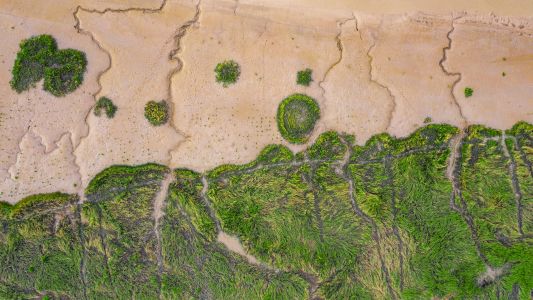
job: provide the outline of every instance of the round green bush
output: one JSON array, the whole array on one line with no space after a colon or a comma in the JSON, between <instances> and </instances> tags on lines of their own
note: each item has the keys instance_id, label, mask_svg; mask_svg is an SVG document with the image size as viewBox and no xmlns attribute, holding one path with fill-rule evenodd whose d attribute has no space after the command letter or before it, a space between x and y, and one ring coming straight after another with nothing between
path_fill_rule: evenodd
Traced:
<instances>
[{"instance_id":1,"label":"round green bush","mask_svg":"<svg viewBox=\"0 0 533 300\"><path fill-rule=\"evenodd\" d=\"M471 87L465 87L464 92L465 98L471 97L473 95L474 91Z\"/></svg>"},{"instance_id":2,"label":"round green bush","mask_svg":"<svg viewBox=\"0 0 533 300\"><path fill-rule=\"evenodd\" d=\"M107 117L109 118L113 118L116 112L117 108L118 107L113 104L112 100L106 97L100 97L95 106L94 113L97 117L101 115L101 111L104 110Z\"/></svg>"},{"instance_id":3,"label":"round green bush","mask_svg":"<svg viewBox=\"0 0 533 300\"><path fill-rule=\"evenodd\" d=\"M308 68L304 70L302 70L297 72L297 84L305 86L309 86L312 81L313 81L312 76L312 70Z\"/></svg>"},{"instance_id":4,"label":"round green bush","mask_svg":"<svg viewBox=\"0 0 533 300\"><path fill-rule=\"evenodd\" d=\"M277 122L279 131L284 138L291 143L300 144L307 142L308 138L320 116L320 109L317 102L312 98L303 94L293 94L282 101L279 106L277 113Z\"/></svg>"},{"instance_id":5,"label":"round green bush","mask_svg":"<svg viewBox=\"0 0 533 300\"><path fill-rule=\"evenodd\" d=\"M238 79L240 75L240 67L235 61L231 60L227 60L223 62L218 64L215 69L216 77L216 82L222 83L223 87L227 87L231 84L234 84Z\"/></svg>"},{"instance_id":6,"label":"round green bush","mask_svg":"<svg viewBox=\"0 0 533 300\"><path fill-rule=\"evenodd\" d=\"M167 102L163 100L159 102L154 101L150 101L146 104L145 109L145 117L151 124L155 126L159 126L165 124L168 120L168 110L169 110Z\"/></svg>"}]
</instances>

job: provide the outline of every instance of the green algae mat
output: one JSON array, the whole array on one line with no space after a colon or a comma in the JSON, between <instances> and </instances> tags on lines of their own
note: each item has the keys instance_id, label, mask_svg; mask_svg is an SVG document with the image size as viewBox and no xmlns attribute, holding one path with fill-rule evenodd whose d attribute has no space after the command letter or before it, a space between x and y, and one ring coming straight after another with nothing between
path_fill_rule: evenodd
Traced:
<instances>
[{"instance_id":1,"label":"green algae mat","mask_svg":"<svg viewBox=\"0 0 533 300\"><path fill-rule=\"evenodd\" d=\"M449 125L428 125L402 140L383 134L375 136L362 146L355 145L353 136L330 132L323 133L307 150L295 154L282 145L267 146L254 161L244 165L224 165L203 174L184 169L172 170L162 165L113 166L98 174L87 187L83 201L76 196L58 193L30 196L13 206L0 202L0 299L376 299L530 299L533 288L533 126L523 122L504 132L473 125L462 133ZM221 231L239 238L247 252L258 260L255 264L226 248L217 238Z\"/></svg>"}]
</instances>

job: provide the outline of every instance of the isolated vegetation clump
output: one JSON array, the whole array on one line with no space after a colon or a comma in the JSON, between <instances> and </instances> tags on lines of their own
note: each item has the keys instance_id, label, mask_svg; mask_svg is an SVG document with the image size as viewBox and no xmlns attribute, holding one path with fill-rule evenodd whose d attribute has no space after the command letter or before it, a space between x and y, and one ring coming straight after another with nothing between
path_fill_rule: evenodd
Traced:
<instances>
[{"instance_id":1,"label":"isolated vegetation clump","mask_svg":"<svg viewBox=\"0 0 533 300\"><path fill-rule=\"evenodd\" d=\"M227 87L231 84L234 84L238 79L240 75L240 67L237 62L231 60L227 60L223 62L218 64L215 69L216 77L216 82L222 83L223 87Z\"/></svg>"},{"instance_id":2,"label":"isolated vegetation clump","mask_svg":"<svg viewBox=\"0 0 533 300\"><path fill-rule=\"evenodd\" d=\"M101 116L102 109L104 112L105 110L105 113L108 118L113 118L116 112L117 108L112 101L112 100L106 97L100 97L97 102L95 106L94 113L97 116Z\"/></svg>"},{"instance_id":3,"label":"isolated vegetation clump","mask_svg":"<svg viewBox=\"0 0 533 300\"><path fill-rule=\"evenodd\" d=\"M44 89L57 97L65 95L72 92L80 86L83 81L83 75L86 69L87 62L85 54L80 51L72 49L63 49L56 52L49 61L48 65L45 69L44 80Z\"/></svg>"},{"instance_id":4,"label":"isolated vegetation clump","mask_svg":"<svg viewBox=\"0 0 533 300\"><path fill-rule=\"evenodd\" d=\"M83 83L83 75L86 69L87 63L86 57L83 52L73 49L66 49L58 50L56 42L52 35L44 35L34 36L21 42L19 51L17 54L12 71L12 79L10 82L11 88L20 93L33 87L38 82L44 78L44 84L43 89L58 97L63 96L73 91Z\"/></svg>"},{"instance_id":5,"label":"isolated vegetation clump","mask_svg":"<svg viewBox=\"0 0 533 300\"><path fill-rule=\"evenodd\" d=\"M467 98L472 96L474 91L471 87L465 87L464 92L465 97Z\"/></svg>"},{"instance_id":6,"label":"isolated vegetation clump","mask_svg":"<svg viewBox=\"0 0 533 300\"><path fill-rule=\"evenodd\" d=\"M168 113L169 109L168 105L166 101L163 100L158 102L154 101L150 101L146 104L145 109L145 114L144 114L146 118L151 124L155 126L159 126L165 124L168 120Z\"/></svg>"},{"instance_id":7,"label":"isolated vegetation clump","mask_svg":"<svg viewBox=\"0 0 533 300\"><path fill-rule=\"evenodd\" d=\"M316 101L312 98L303 94L293 94L282 101L278 107L277 116L277 122L279 131L284 138L291 143L297 144L301 144L306 142L316 123L320 116L320 110Z\"/></svg>"},{"instance_id":8,"label":"isolated vegetation clump","mask_svg":"<svg viewBox=\"0 0 533 300\"><path fill-rule=\"evenodd\" d=\"M312 70L308 68L304 70L302 70L297 72L297 84L305 86L309 86L312 81L313 81L312 76Z\"/></svg>"},{"instance_id":9,"label":"isolated vegetation clump","mask_svg":"<svg viewBox=\"0 0 533 300\"><path fill-rule=\"evenodd\" d=\"M57 50L57 45L55 39L49 35L38 35L22 41L19 45L20 49L17 55L12 71L12 79L10 82L11 88L20 93L28 89L33 86L44 77L45 69L50 59L55 53Z\"/></svg>"}]
</instances>

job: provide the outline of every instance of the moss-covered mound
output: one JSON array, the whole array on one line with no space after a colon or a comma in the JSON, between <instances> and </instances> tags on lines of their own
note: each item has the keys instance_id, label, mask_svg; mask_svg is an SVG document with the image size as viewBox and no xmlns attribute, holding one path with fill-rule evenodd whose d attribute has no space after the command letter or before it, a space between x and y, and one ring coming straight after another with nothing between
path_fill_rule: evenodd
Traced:
<instances>
[{"instance_id":1,"label":"moss-covered mound","mask_svg":"<svg viewBox=\"0 0 533 300\"><path fill-rule=\"evenodd\" d=\"M215 69L216 77L216 82L222 83L223 87L227 87L231 84L234 84L238 79L240 75L240 67L237 62L231 60L227 60L223 62L218 64Z\"/></svg>"},{"instance_id":2,"label":"moss-covered mound","mask_svg":"<svg viewBox=\"0 0 533 300\"><path fill-rule=\"evenodd\" d=\"M117 108L117 107L112 101L112 100L106 97L100 97L97 102L94 109L94 114L97 116L101 116L102 111L105 111L106 116L109 118L113 118L116 112Z\"/></svg>"},{"instance_id":3,"label":"moss-covered mound","mask_svg":"<svg viewBox=\"0 0 533 300\"><path fill-rule=\"evenodd\" d=\"M295 144L301 144L307 142L308 138L320 116L320 110L317 102L312 98L303 94L293 94L282 101L278 107L277 116L277 120L278 128L282 136L288 141Z\"/></svg>"},{"instance_id":4,"label":"moss-covered mound","mask_svg":"<svg viewBox=\"0 0 533 300\"><path fill-rule=\"evenodd\" d=\"M158 102L154 101L149 101L145 106L145 117L151 124L155 126L159 126L165 124L168 120L169 107L166 101L163 100Z\"/></svg>"},{"instance_id":5,"label":"moss-covered mound","mask_svg":"<svg viewBox=\"0 0 533 300\"><path fill-rule=\"evenodd\" d=\"M56 41L51 35L38 35L22 41L12 71L12 79L10 82L12 88L19 93L35 86L35 84L44 78L44 84L43 89L58 97L70 93L80 86L83 81L84 72L86 71L87 61L84 53L80 51L72 49L66 49L58 50Z\"/></svg>"},{"instance_id":6,"label":"moss-covered mound","mask_svg":"<svg viewBox=\"0 0 533 300\"><path fill-rule=\"evenodd\" d=\"M304 70L302 70L297 72L297 84L305 86L309 86L312 81L313 81L312 76L312 70L308 68Z\"/></svg>"}]
</instances>

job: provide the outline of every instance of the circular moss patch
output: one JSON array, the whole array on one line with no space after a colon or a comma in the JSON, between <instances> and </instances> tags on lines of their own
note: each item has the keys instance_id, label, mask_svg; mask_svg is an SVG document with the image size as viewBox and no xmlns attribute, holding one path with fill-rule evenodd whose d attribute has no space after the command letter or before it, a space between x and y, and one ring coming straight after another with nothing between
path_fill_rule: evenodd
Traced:
<instances>
[{"instance_id":1,"label":"circular moss patch","mask_svg":"<svg viewBox=\"0 0 533 300\"><path fill-rule=\"evenodd\" d=\"M151 124L155 126L159 126L165 124L168 120L168 112L169 108L165 100L158 102L154 101L150 101L146 104L145 109L145 117Z\"/></svg>"},{"instance_id":2,"label":"circular moss patch","mask_svg":"<svg viewBox=\"0 0 533 300\"><path fill-rule=\"evenodd\" d=\"M231 84L236 83L240 75L240 67L237 62L231 60L227 60L223 62L218 64L215 69L216 77L216 82L222 83L223 87L227 87Z\"/></svg>"},{"instance_id":3,"label":"circular moss patch","mask_svg":"<svg viewBox=\"0 0 533 300\"><path fill-rule=\"evenodd\" d=\"M291 143L300 144L307 142L308 138L320 116L320 110L317 102L312 98L303 94L293 94L282 101L278 107L277 116L278 129L284 138Z\"/></svg>"}]
</instances>

